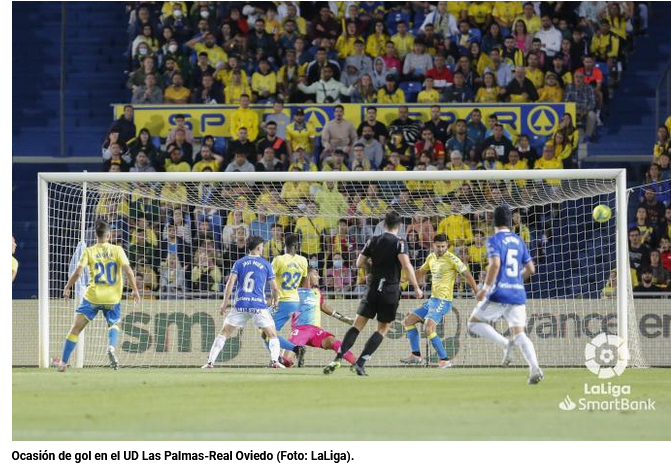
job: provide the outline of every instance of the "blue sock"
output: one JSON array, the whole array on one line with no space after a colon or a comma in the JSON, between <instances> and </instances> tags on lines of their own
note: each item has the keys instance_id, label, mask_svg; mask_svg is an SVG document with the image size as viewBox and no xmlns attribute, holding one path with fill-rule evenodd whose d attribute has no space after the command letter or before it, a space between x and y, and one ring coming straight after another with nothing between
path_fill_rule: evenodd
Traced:
<instances>
[{"instance_id":1,"label":"blue sock","mask_svg":"<svg viewBox=\"0 0 671 464\"><path fill-rule=\"evenodd\" d=\"M416 325L412 325L414 326L405 327L408 340L409 340L412 353L418 356L421 354L420 347L420 336Z\"/></svg>"},{"instance_id":2,"label":"blue sock","mask_svg":"<svg viewBox=\"0 0 671 464\"><path fill-rule=\"evenodd\" d=\"M67 364L72 353L77 343L78 339L77 335L68 334L64 343L62 358L61 359L62 363Z\"/></svg>"},{"instance_id":3,"label":"blue sock","mask_svg":"<svg viewBox=\"0 0 671 464\"><path fill-rule=\"evenodd\" d=\"M284 338L278 335L278 338L280 342L280 348L286 350L293 351L296 346L296 345L290 342Z\"/></svg>"},{"instance_id":4,"label":"blue sock","mask_svg":"<svg viewBox=\"0 0 671 464\"><path fill-rule=\"evenodd\" d=\"M430 333L429 338L440 359L443 360L447 359L447 354L444 347L442 340L439 338L435 332L431 334Z\"/></svg>"},{"instance_id":5,"label":"blue sock","mask_svg":"<svg viewBox=\"0 0 671 464\"><path fill-rule=\"evenodd\" d=\"M116 348L118 342L119 334L119 330L118 326L114 325L108 328L108 346L111 346Z\"/></svg>"}]
</instances>

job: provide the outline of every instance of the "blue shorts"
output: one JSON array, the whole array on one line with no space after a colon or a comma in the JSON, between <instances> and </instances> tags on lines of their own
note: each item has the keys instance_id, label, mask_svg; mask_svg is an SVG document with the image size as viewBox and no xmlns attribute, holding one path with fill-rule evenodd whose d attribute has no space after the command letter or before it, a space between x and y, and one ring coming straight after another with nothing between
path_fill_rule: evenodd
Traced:
<instances>
[{"instance_id":1,"label":"blue shorts","mask_svg":"<svg viewBox=\"0 0 671 464\"><path fill-rule=\"evenodd\" d=\"M291 314L298 311L300 307L300 301L281 301L276 309L273 314L273 319L277 331L281 330L285 324L290 320Z\"/></svg>"},{"instance_id":2,"label":"blue shorts","mask_svg":"<svg viewBox=\"0 0 671 464\"><path fill-rule=\"evenodd\" d=\"M76 312L85 316L90 322L95 318L99 311L102 311L106 321L110 326L115 324L120 320L121 312L121 307L120 303L109 305L104 305L94 304L84 299Z\"/></svg>"},{"instance_id":3,"label":"blue shorts","mask_svg":"<svg viewBox=\"0 0 671 464\"><path fill-rule=\"evenodd\" d=\"M422 307L413 311L413 313L423 319L430 319L437 323L442 322L442 318L451 310L452 305L452 301L432 297L424 303Z\"/></svg>"}]
</instances>

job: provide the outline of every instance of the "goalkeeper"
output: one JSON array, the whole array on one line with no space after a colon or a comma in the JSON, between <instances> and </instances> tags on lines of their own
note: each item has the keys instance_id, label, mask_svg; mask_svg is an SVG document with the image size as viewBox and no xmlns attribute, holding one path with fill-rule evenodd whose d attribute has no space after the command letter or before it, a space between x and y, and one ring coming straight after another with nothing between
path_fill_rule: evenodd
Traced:
<instances>
[{"instance_id":1,"label":"goalkeeper","mask_svg":"<svg viewBox=\"0 0 671 464\"><path fill-rule=\"evenodd\" d=\"M438 368L447 368L451 366L441 339L437 336L436 327L442 320L443 316L451 310L454 286L457 274L463 274L475 294L478 290L477 285L467 266L455 255L448 251L448 240L446 234L439 234L435 236L433 245L434 250L426 259L424 263L416 272L417 281L421 283L426 273L430 272L432 276L431 298L419 308L408 314L403 321L411 349L411 354L408 358L400 359L401 363L408 364L421 364L420 337L416 324L423 321L426 335L431 342L440 359Z\"/></svg>"},{"instance_id":2,"label":"goalkeeper","mask_svg":"<svg viewBox=\"0 0 671 464\"><path fill-rule=\"evenodd\" d=\"M309 267L307 276L302 281L302 285L298 290L300 301L298 310L292 314L292 331L289 341L298 346L309 346L337 352L342 342L336 339L333 334L321 328L321 316L322 312L350 325L354 323L352 319L340 314L326 305L322 294L318 289L320 277L317 269ZM349 350L343 356L351 365L357 360ZM302 367L304 362L303 356L298 358L298 367Z\"/></svg>"}]
</instances>

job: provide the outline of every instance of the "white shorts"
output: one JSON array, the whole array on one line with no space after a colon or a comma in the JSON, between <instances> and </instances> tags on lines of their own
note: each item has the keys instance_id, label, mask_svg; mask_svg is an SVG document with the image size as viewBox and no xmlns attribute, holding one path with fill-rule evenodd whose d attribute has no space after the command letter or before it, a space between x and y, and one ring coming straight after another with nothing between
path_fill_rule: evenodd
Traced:
<instances>
[{"instance_id":1,"label":"white shorts","mask_svg":"<svg viewBox=\"0 0 671 464\"><path fill-rule=\"evenodd\" d=\"M260 328L274 327L274 322L268 309L254 310L245 311L234 308L229 313L224 321L224 325L230 325L236 327L244 327L247 321L251 318L255 327Z\"/></svg>"},{"instance_id":2,"label":"white shorts","mask_svg":"<svg viewBox=\"0 0 671 464\"><path fill-rule=\"evenodd\" d=\"M485 300L478 303L470 316L486 322L495 322L502 318L506 320L509 327L526 327L526 311L524 303L520 305L508 304L504 304Z\"/></svg>"}]
</instances>

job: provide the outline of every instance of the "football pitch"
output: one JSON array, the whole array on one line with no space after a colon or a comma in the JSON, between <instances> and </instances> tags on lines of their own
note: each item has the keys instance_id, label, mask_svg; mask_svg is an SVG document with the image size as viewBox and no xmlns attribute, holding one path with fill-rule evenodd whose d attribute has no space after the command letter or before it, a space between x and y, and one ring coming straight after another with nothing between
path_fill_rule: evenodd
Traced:
<instances>
[{"instance_id":1,"label":"football pitch","mask_svg":"<svg viewBox=\"0 0 671 464\"><path fill-rule=\"evenodd\" d=\"M671 439L671 371L667 369L630 369L610 383L631 386L630 400L653 399L656 411L607 411L561 410L558 405L567 395L577 404L581 397L591 400L614 400L610 394L584 395L584 385L608 385L608 381L600 381L585 369L547 369L545 381L535 386L526 385L526 369L483 369L369 368L370 377L357 377L344 367L331 376L325 376L316 368L286 370L222 368L206 371L198 369L73 369L62 375L52 370L13 369L13 440L446 440L541 439L602 440Z\"/></svg>"}]
</instances>

